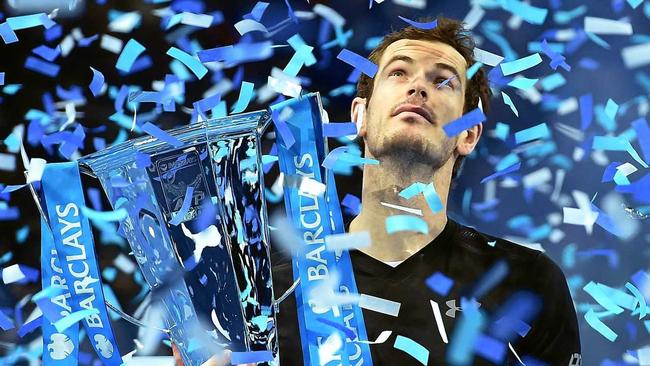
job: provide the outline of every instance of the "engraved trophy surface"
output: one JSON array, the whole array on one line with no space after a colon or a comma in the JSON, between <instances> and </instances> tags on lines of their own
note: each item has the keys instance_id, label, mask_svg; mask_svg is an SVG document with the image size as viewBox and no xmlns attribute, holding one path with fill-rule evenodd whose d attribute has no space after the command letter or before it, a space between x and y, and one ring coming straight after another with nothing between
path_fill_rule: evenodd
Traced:
<instances>
[{"instance_id":1,"label":"engraved trophy surface","mask_svg":"<svg viewBox=\"0 0 650 366\"><path fill-rule=\"evenodd\" d=\"M211 120L169 130L168 134L182 142L182 146L176 147L149 136L134 139L81 158L79 162L83 171L98 178L114 209L125 208L129 216L120 223L120 231L127 239L144 278L151 288L154 298L159 300L165 311L165 321L173 342L177 344L186 365L199 365L223 347L235 352L270 350L275 357L278 351L271 271L269 242L259 138L271 119L265 110ZM150 157L150 163L140 158L144 153Z\"/></svg>"}]
</instances>

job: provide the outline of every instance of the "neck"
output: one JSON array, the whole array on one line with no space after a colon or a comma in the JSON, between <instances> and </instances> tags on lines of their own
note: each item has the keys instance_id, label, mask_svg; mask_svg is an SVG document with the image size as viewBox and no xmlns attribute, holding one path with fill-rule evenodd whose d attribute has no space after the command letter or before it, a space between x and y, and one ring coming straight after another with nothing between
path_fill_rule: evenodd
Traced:
<instances>
[{"instance_id":1,"label":"neck","mask_svg":"<svg viewBox=\"0 0 650 366\"><path fill-rule=\"evenodd\" d=\"M393 161L389 159L381 159L379 165L368 165L364 166L362 197L362 208L360 213L352 222L350 226L350 232L368 231L371 237L372 245L361 250L366 254L381 261L398 261L407 259L429 243L441 233L447 222L447 201L451 179L451 171L455 160L452 156L445 164L438 169L433 169L429 166L411 161ZM386 230L385 221L387 217L400 214L412 214L401 210L385 206L381 202L420 210L422 214L421 218L428 224L428 234L410 231L404 231L388 234ZM442 209L436 213L432 212L423 195L419 194L409 200L399 197L399 192L416 181L426 184L433 183L442 204Z\"/></svg>"}]
</instances>

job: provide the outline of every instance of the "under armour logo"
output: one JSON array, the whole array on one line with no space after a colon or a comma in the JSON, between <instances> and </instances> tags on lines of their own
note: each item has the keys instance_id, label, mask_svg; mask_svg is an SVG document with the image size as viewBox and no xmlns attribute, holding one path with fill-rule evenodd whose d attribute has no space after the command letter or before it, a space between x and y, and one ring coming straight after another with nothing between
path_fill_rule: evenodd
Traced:
<instances>
[{"instance_id":1,"label":"under armour logo","mask_svg":"<svg viewBox=\"0 0 650 366\"><path fill-rule=\"evenodd\" d=\"M574 353L571 357L568 366L581 366L582 364L581 355L578 353Z\"/></svg>"},{"instance_id":2,"label":"under armour logo","mask_svg":"<svg viewBox=\"0 0 650 366\"><path fill-rule=\"evenodd\" d=\"M446 311L445 315L454 319L457 311L462 311L462 307L456 306L456 300L454 299L446 301L446 304L449 309ZM482 305L474 300L472 300L477 306L477 308L481 306Z\"/></svg>"}]
</instances>

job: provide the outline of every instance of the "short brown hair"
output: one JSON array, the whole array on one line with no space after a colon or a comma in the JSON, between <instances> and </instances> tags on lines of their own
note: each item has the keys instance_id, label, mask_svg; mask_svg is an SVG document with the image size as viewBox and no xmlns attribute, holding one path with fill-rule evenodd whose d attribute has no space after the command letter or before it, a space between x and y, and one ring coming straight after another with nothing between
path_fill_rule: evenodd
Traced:
<instances>
[{"instance_id":1,"label":"short brown hair","mask_svg":"<svg viewBox=\"0 0 650 366\"><path fill-rule=\"evenodd\" d=\"M468 68L475 63L473 55L475 46L474 40L470 32L466 30L460 21L440 16L436 18L438 24L435 28L428 30L421 29L411 26L390 33L384 37L380 43L369 55L369 60L378 64L384 52L389 45L402 39L420 40L445 43L453 47L465 59ZM479 96L485 114L489 113L489 103L492 93L489 87L487 76L481 67L468 82L465 91L463 114L478 107ZM374 85L374 80L363 73L357 82L357 96L370 100ZM452 172L452 180L457 176L465 156L460 155L456 160ZM420 22L428 22L432 19L424 19Z\"/></svg>"}]
</instances>

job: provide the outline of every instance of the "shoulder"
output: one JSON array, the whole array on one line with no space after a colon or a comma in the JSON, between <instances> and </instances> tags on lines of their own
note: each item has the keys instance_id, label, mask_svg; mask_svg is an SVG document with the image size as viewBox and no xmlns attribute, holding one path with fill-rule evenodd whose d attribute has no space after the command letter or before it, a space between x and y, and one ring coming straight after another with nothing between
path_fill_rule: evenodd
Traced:
<instances>
[{"instance_id":1,"label":"shoulder","mask_svg":"<svg viewBox=\"0 0 650 366\"><path fill-rule=\"evenodd\" d=\"M529 262L538 260L539 257L545 256L542 251L525 246L503 238L494 236L478 230L472 227L457 223L456 236L462 247L467 250L479 255L484 255L502 257L514 262Z\"/></svg>"},{"instance_id":2,"label":"shoulder","mask_svg":"<svg viewBox=\"0 0 650 366\"><path fill-rule=\"evenodd\" d=\"M521 285L538 291L551 283L555 285L550 288L563 292L566 288L566 279L560 267L547 255L542 251L525 246L506 239L487 234L469 226L458 224L458 229L456 233L459 244L465 251L479 257L490 258L489 263L498 260L505 260L508 264L511 277L515 278ZM543 292L548 292L548 288Z\"/></svg>"}]
</instances>

